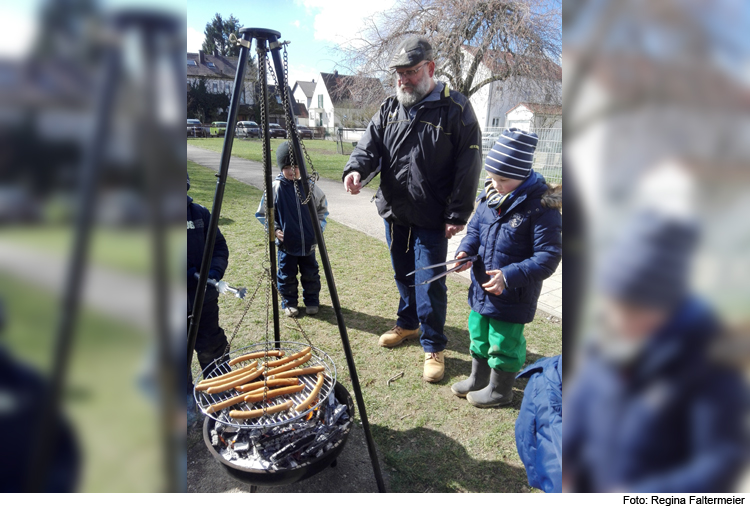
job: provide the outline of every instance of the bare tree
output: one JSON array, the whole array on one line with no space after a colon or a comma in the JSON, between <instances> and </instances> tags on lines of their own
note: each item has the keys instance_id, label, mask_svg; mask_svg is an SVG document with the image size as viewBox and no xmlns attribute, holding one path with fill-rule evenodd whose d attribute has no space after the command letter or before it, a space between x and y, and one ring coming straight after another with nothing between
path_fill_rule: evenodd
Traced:
<instances>
[{"instance_id":1,"label":"bare tree","mask_svg":"<svg viewBox=\"0 0 750 521\"><path fill-rule=\"evenodd\" d=\"M436 64L436 76L445 79L452 88L469 97L486 85L496 81L518 83L520 88L537 91L535 97L541 102L559 102L559 83L561 79L561 6L559 1L540 0L398 0L393 8L368 18L362 31L342 48L344 67L358 71L361 75L380 77L388 88L394 88L394 81L388 70L388 65L399 44L410 35L425 36L432 43Z\"/></svg>"}]
</instances>

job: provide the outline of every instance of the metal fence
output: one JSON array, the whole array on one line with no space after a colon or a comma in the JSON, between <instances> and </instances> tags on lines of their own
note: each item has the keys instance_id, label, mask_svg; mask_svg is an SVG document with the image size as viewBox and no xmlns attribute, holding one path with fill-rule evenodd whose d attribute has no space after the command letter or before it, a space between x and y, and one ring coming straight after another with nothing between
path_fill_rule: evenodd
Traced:
<instances>
[{"instance_id":1,"label":"metal fence","mask_svg":"<svg viewBox=\"0 0 750 521\"><path fill-rule=\"evenodd\" d=\"M353 151L359 139L363 136L366 129L364 128L339 128L335 128L334 139L337 145L337 153L344 155L350 155Z\"/></svg>"},{"instance_id":2,"label":"metal fence","mask_svg":"<svg viewBox=\"0 0 750 521\"><path fill-rule=\"evenodd\" d=\"M552 129L533 129L539 138L534 159L533 169L543 175L548 182L555 183L562 183L562 128L554 128ZM483 160L498 138L506 128L504 127L488 127L483 130L482 135L482 146Z\"/></svg>"},{"instance_id":3,"label":"metal fence","mask_svg":"<svg viewBox=\"0 0 750 521\"><path fill-rule=\"evenodd\" d=\"M551 129L534 129L539 138L533 164L533 169L543 175L548 182L555 183L562 183L562 129L558 128ZM334 137L337 144L337 153L345 155L350 155L356 145L357 141L362 137L365 129L337 128ZM483 164L488 152L505 129L505 127L489 127L482 130L482 152ZM484 184L480 181L480 188ZM486 175L482 173L482 178Z\"/></svg>"}]
</instances>

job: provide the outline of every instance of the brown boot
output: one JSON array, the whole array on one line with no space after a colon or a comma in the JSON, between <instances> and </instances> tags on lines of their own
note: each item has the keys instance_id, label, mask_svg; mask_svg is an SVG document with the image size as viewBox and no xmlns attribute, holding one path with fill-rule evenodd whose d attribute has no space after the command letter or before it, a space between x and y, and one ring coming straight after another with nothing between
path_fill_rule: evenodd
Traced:
<instances>
[{"instance_id":1,"label":"brown boot","mask_svg":"<svg viewBox=\"0 0 750 521\"><path fill-rule=\"evenodd\" d=\"M410 330L404 329L398 326L394 326L392 329L382 335L379 340L379 346L389 348L396 347L405 341L419 338L420 334L420 329Z\"/></svg>"},{"instance_id":2,"label":"brown boot","mask_svg":"<svg viewBox=\"0 0 750 521\"><path fill-rule=\"evenodd\" d=\"M443 351L435 353L425 353L425 360L423 378L426 382L435 383L443 379L445 369L444 352Z\"/></svg>"}]
</instances>

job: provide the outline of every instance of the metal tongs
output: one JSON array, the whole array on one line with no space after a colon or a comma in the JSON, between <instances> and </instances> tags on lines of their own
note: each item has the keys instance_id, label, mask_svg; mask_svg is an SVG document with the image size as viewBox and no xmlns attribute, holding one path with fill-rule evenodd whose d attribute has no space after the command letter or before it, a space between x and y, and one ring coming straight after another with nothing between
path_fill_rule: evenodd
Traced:
<instances>
[{"instance_id":1,"label":"metal tongs","mask_svg":"<svg viewBox=\"0 0 750 521\"><path fill-rule=\"evenodd\" d=\"M435 264L420 268L407 274L409 276L421 271L447 265L456 264L456 266L417 285L428 284L462 268L468 262L473 262L472 271L477 282L483 284L490 280L491 276L487 275L485 265L481 256L477 254L459 259L455 259L441 263ZM410 286L414 287L415 285Z\"/></svg>"},{"instance_id":2,"label":"metal tongs","mask_svg":"<svg viewBox=\"0 0 750 521\"><path fill-rule=\"evenodd\" d=\"M244 299L248 290L245 287L237 288L231 286L224 281L217 281L208 277L207 282L216 288L220 294L226 293L227 291L230 292L240 299ZM200 274L196 272L194 275L196 279L200 279Z\"/></svg>"}]
</instances>

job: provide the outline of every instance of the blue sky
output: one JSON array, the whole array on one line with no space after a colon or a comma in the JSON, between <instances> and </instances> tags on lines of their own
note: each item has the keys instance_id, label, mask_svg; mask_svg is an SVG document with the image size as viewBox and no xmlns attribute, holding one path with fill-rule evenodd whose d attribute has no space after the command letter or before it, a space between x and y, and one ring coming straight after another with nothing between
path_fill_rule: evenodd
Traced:
<instances>
[{"instance_id":1,"label":"blue sky","mask_svg":"<svg viewBox=\"0 0 750 521\"><path fill-rule=\"evenodd\" d=\"M197 53L203 41L205 26L217 12L224 18L234 15L243 26L269 28L280 32L283 40L289 40L289 73L291 86L297 80L310 81L317 72L332 72L338 57L335 49L355 35L361 26L363 18L378 10L386 9L393 4L393 0L383 0L376 3L351 0L224 0L210 2L195 0L187 0L187 51ZM341 69L341 73L349 72Z\"/></svg>"}]
</instances>

